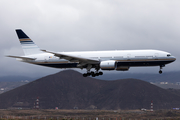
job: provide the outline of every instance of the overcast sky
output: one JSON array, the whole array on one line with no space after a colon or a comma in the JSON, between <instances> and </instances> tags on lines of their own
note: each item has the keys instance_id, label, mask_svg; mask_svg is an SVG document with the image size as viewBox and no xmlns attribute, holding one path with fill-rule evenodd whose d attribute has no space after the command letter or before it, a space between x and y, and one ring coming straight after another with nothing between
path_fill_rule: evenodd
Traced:
<instances>
[{"instance_id":1,"label":"overcast sky","mask_svg":"<svg viewBox=\"0 0 180 120\"><path fill-rule=\"evenodd\" d=\"M17 61L15 59L4 57L7 55L24 55L16 34L14 29L20 28L41 48L54 51L67 51L112 50L145 49L156 49L169 52L177 58L175 62L168 65L162 70L166 72L171 71L180 71L180 6L180 0L0 0L0 60L0 76L14 75L37 76L50 74L58 72L61 69L50 68L28 64ZM129 72L158 73L159 67L148 68L130 68Z\"/></svg>"}]
</instances>

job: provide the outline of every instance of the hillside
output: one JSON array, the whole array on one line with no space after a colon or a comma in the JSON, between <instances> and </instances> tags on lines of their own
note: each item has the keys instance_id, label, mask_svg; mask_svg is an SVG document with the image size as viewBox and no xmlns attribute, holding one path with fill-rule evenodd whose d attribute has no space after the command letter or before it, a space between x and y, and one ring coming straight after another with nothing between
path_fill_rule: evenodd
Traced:
<instances>
[{"instance_id":1,"label":"hillside","mask_svg":"<svg viewBox=\"0 0 180 120\"><path fill-rule=\"evenodd\" d=\"M128 72L108 72L103 75L104 76L99 76L98 79L109 80L125 79L129 78L133 78L143 80L149 82L157 83L165 81L164 82L174 83L179 82L180 82L179 77L180 79L180 71L167 72L163 72L163 74L155 73L157 74L145 73L131 73L130 71Z\"/></svg>"},{"instance_id":2,"label":"hillside","mask_svg":"<svg viewBox=\"0 0 180 120\"><path fill-rule=\"evenodd\" d=\"M153 99L155 109L166 109L175 107L179 107L180 103L180 96L169 91L158 87L147 82L135 79L126 79L110 81L99 80L89 77L85 78L81 76L83 75L73 70L67 70L51 75L38 79L32 82L12 90L7 92L0 95L0 108L20 107L27 108L33 108L33 105L37 97L39 97L40 103L40 109L54 109L56 106L60 109L72 109L77 106L80 109L89 109L95 106L99 109L129 109L150 108L150 103Z\"/></svg>"}]
</instances>

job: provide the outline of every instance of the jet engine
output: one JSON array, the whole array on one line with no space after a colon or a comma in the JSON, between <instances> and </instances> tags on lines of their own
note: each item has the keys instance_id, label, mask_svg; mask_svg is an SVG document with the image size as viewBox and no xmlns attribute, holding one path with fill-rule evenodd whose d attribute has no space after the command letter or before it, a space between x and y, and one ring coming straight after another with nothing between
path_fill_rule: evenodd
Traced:
<instances>
[{"instance_id":1,"label":"jet engine","mask_svg":"<svg viewBox=\"0 0 180 120\"><path fill-rule=\"evenodd\" d=\"M128 71L129 70L129 66L117 66L117 62L112 60L107 60L109 61L102 61L100 64L100 68L103 70L111 70L124 71Z\"/></svg>"},{"instance_id":2,"label":"jet engine","mask_svg":"<svg viewBox=\"0 0 180 120\"><path fill-rule=\"evenodd\" d=\"M100 64L100 68L103 70L115 70L116 68L116 61L110 60L108 61L102 61Z\"/></svg>"}]
</instances>

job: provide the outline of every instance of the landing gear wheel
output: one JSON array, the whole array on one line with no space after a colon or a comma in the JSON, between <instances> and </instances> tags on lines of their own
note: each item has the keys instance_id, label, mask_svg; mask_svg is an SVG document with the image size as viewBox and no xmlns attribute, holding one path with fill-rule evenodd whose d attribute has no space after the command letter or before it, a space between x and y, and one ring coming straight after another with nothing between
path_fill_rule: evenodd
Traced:
<instances>
[{"instance_id":1,"label":"landing gear wheel","mask_svg":"<svg viewBox=\"0 0 180 120\"><path fill-rule=\"evenodd\" d=\"M99 72L99 75L103 75L103 72Z\"/></svg>"},{"instance_id":2,"label":"landing gear wheel","mask_svg":"<svg viewBox=\"0 0 180 120\"><path fill-rule=\"evenodd\" d=\"M91 71L91 73L89 70L88 72L83 74L83 77L91 76L94 77L101 75L103 75L103 72L95 72Z\"/></svg>"},{"instance_id":3,"label":"landing gear wheel","mask_svg":"<svg viewBox=\"0 0 180 120\"><path fill-rule=\"evenodd\" d=\"M162 70L161 71L160 69L159 74L162 74Z\"/></svg>"},{"instance_id":4,"label":"landing gear wheel","mask_svg":"<svg viewBox=\"0 0 180 120\"><path fill-rule=\"evenodd\" d=\"M92 73L92 77L95 77L97 75L93 74Z\"/></svg>"},{"instance_id":5,"label":"landing gear wheel","mask_svg":"<svg viewBox=\"0 0 180 120\"><path fill-rule=\"evenodd\" d=\"M85 73L84 72L83 77L87 77L87 74Z\"/></svg>"},{"instance_id":6,"label":"landing gear wheel","mask_svg":"<svg viewBox=\"0 0 180 120\"><path fill-rule=\"evenodd\" d=\"M91 74L92 73L87 73L87 76L90 76Z\"/></svg>"},{"instance_id":7,"label":"landing gear wheel","mask_svg":"<svg viewBox=\"0 0 180 120\"><path fill-rule=\"evenodd\" d=\"M96 76L99 76L99 73L95 73Z\"/></svg>"},{"instance_id":8,"label":"landing gear wheel","mask_svg":"<svg viewBox=\"0 0 180 120\"><path fill-rule=\"evenodd\" d=\"M95 72L91 71L91 75L95 74L93 73Z\"/></svg>"},{"instance_id":9,"label":"landing gear wheel","mask_svg":"<svg viewBox=\"0 0 180 120\"><path fill-rule=\"evenodd\" d=\"M94 77L95 77L95 74L92 70L91 72L91 76Z\"/></svg>"}]
</instances>

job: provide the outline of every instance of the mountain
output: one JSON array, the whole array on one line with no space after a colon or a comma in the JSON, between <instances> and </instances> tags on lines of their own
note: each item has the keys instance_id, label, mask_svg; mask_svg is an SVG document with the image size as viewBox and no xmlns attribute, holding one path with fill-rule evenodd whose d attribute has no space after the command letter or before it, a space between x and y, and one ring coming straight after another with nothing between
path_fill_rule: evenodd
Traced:
<instances>
[{"instance_id":1,"label":"mountain","mask_svg":"<svg viewBox=\"0 0 180 120\"><path fill-rule=\"evenodd\" d=\"M15 82L28 81L32 81L36 79L34 78L32 78L24 76L1 76L0 78L0 82Z\"/></svg>"},{"instance_id":2,"label":"mountain","mask_svg":"<svg viewBox=\"0 0 180 120\"><path fill-rule=\"evenodd\" d=\"M0 95L0 109L13 108L18 107L29 108L33 108L35 102L38 96L41 109L54 109L56 106L60 109L74 109L72 108L87 109L93 108L102 109L135 109L144 108L149 109L151 101L152 99L154 104L154 109L169 109L175 107L179 107L180 103L180 94L175 94L171 91L166 90L158 87L147 82L141 80L133 79L111 80L111 81L100 80L88 77L82 77L82 74L72 70L67 70L51 75L38 79L27 84L12 90L4 93Z\"/></svg>"},{"instance_id":3,"label":"mountain","mask_svg":"<svg viewBox=\"0 0 180 120\"><path fill-rule=\"evenodd\" d=\"M166 82L173 83L180 82L179 77L180 79L180 71L168 72L163 72L163 74L160 74L156 73L158 74L146 73L137 73L125 72L119 71L121 72L104 72L103 76L100 76L96 77L97 79L106 80L110 80L127 79L132 78L137 79L144 80L144 81L157 83L162 82ZM39 78L43 76L39 75L38 77L30 78L32 77L22 76L1 76L0 78L0 82L17 82L26 81L24 80L32 81Z\"/></svg>"}]
</instances>

